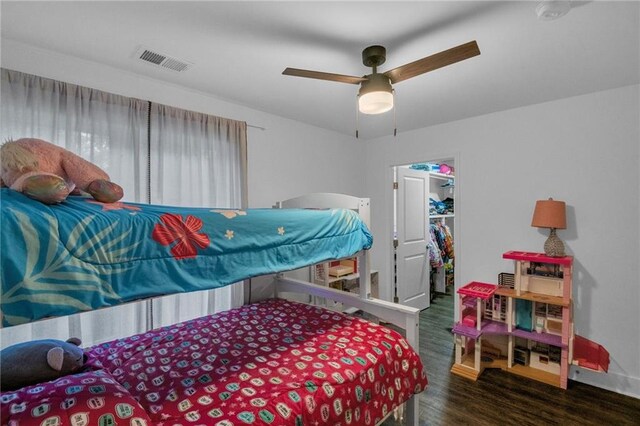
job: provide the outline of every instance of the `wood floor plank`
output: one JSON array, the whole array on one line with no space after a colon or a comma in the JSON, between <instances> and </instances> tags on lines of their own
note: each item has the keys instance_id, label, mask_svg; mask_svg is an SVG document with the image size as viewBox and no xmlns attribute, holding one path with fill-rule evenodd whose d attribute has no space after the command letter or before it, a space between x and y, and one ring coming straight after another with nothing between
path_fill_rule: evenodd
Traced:
<instances>
[{"instance_id":1,"label":"wood floor plank","mask_svg":"<svg viewBox=\"0 0 640 426\"><path fill-rule=\"evenodd\" d=\"M420 397L420 425L444 425L546 425L581 425L640 425L640 400L570 380L567 391L496 369L485 370L476 382L451 374L450 369L454 360L454 347L451 329L453 314L453 296L443 295L436 298L429 309L422 311L420 318L420 354L427 372L429 387ZM383 426L401 426L400 421L390 418Z\"/></svg>"}]
</instances>

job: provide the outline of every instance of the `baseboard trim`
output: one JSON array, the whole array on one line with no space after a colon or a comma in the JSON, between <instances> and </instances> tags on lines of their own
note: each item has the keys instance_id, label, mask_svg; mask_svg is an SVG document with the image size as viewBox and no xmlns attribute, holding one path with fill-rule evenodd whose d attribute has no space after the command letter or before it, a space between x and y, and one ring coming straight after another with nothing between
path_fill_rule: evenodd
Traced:
<instances>
[{"instance_id":1,"label":"baseboard trim","mask_svg":"<svg viewBox=\"0 0 640 426\"><path fill-rule=\"evenodd\" d=\"M572 366L569 377L573 380L590 385L601 388L632 397L640 399L640 378L636 377L632 377L613 372L603 373L599 373L584 369Z\"/></svg>"}]
</instances>

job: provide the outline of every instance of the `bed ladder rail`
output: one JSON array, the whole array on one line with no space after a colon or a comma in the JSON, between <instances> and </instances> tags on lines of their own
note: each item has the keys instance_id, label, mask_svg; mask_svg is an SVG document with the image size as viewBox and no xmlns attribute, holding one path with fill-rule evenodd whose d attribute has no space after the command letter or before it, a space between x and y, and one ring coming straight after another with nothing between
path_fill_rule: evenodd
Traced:
<instances>
[{"instance_id":1,"label":"bed ladder rail","mask_svg":"<svg viewBox=\"0 0 640 426\"><path fill-rule=\"evenodd\" d=\"M334 289L316 285L303 281L291 278L278 274L275 278L276 293L285 292L302 293L314 296L323 297L367 312L389 323L391 323L405 330L407 342L417 351L419 347L418 327L419 323L419 309L373 298L363 299L354 294Z\"/></svg>"}]
</instances>

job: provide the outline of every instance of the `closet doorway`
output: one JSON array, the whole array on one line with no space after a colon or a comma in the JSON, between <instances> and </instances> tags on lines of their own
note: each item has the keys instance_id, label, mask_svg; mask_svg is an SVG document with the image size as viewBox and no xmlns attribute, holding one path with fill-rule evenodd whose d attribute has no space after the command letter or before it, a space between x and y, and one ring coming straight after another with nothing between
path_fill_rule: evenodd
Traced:
<instances>
[{"instance_id":1,"label":"closet doorway","mask_svg":"<svg viewBox=\"0 0 640 426\"><path fill-rule=\"evenodd\" d=\"M392 261L392 271L394 271L394 302L422 309L428 308L432 303L453 303L455 287L455 271L456 263L455 250L457 241L455 231L457 223L456 212L457 191L455 170L456 166L455 155L432 160L412 163L393 167L393 213L394 247Z\"/></svg>"}]
</instances>

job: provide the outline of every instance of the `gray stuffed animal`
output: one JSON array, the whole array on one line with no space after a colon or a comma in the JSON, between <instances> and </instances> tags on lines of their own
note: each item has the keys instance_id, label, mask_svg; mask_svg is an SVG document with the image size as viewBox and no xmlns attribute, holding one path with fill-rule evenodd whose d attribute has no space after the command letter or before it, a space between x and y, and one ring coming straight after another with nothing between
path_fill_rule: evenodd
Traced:
<instances>
[{"instance_id":1,"label":"gray stuffed animal","mask_svg":"<svg viewBox=\"0 0 640 426\"><path fill-rule=\"evenodd\" d=\"M81 371L86 359L83 351L79 346L82 342L77 338L71 338L65 341L51 339L39 340L21 343L6 348L0 352L0 391L15 390L27 386L53 380L66 375Z\"/></svg>"}]
</instances>

